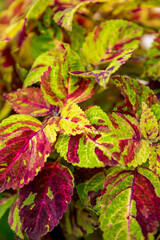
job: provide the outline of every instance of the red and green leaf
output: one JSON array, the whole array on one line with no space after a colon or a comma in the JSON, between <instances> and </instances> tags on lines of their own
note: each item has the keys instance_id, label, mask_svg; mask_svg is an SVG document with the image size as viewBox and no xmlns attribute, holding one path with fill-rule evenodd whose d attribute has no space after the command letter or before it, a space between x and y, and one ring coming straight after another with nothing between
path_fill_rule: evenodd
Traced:
<instances>
[{"instance_id":1,"label":"red and green leaf","mask_svg":"<svg viewBox=\"0 0 160 240\"><path fill-rule=\"evenodd\" d=\"M81 134L74 136L68 136L60 135L57 141L55 146L57 150L60 154L63 157L69 162L80 167L92 168L96 167L100 167L108 165L110 166L117 165L120 157L118 154L120 150L119 147L119 143L114 134L113 129L114 129L111 122L108 117L99 107L94 106L87 109L85 113L90 122L96 130L96 132L91 134L89 133L85 134Z\"/></svg>"},{"instance_id":2,"label":"red and green leaf","mask_svg":"<svg viewBox=\"0 0 160 240\"><path fill-rule=\"evenodd\" d=\"M22 228L22 224L20 220L19 211L18 207L17 206L17 201L16 201L11 209L10 214L9 212L8 222L11 228L15 233L16 231L16 235L21 239L24 239L24 234L22 233L24 233Z\"/></svg>"},{"instance_id":3,"label":"red and green leaf","mask_svg":"<svg viewBox=\"0 0 160 240\"><path fill-rule=\"evenodd\" d=\"M157 176L152 172L148 169L141 168L138 170L121 170L116 168L112 168L107 175L106 180L99 203L100 209L99 211L100 215L100 228L104 233L103 235L104 239L144 239L148 240L148 234L155 234L159 225L160 215L159 205L160 203L160 195L157 196L157 185L159 189L159 181Z\"/></svg>"},{"instance_id":4,"label":"red and green leaf","mask_svg":"<svg viewBox=\"0 0 160 240\"><path fill-rule=\"evenodd\" d=\"M134 49L125 49L121 54L114 58L105 70L94 70L91 72L87 72L75 71L70 73L76 76L87 78L95 78L96 81L99 85L104 87L105 88L112 74L116 72L120 67L122 65L130 58L132 54Z\"/></svg>"},{"instance_id":5,"label":"red and green leaf","mask_svg":"<svg viewBox=\"0 0 160 240\"><path fill-rule=\"evenodd\" d=\"M53 63L53 69L52 66L47 69L41 77L41 83L40 81L42 91L43 91L45 98L53 105L57 105L61 106L69 100L76 103L79 103L84 101L91 97L94 93L94 84L91 79L87 80L71 75L68 73L72 68L71 64L75 68L76 64L78 68L78 63L76 63L76 58L76 56L79 62L80 60L76 54L71 56L66 50L62 56L62 54L58 57L56 57Z\"/></svg>"},{"instance_id":6,"label":"red and green leaf","mask_svg":"<svg viewBox=\"0 0 160 240\"><path fill-rule=\"evenodd\" d=\"M154 115L151 110L151 108L149 108L143 101L142 106L142 112L140 120L140 126L141 132L144 138L146 139L153 140L157 137L158 133L158 123L155 116Z\"/></svg>"},{"instance_id":7,"label":"red and green leaf","mask_svg":"<svg viewBox=\"0 0 160 240\"><path fill-rule=\"evenodd\" d=\"M74 135L84 133L92 133L96 132L96 130L91 124L86 115L83 111L77 104L69 102L69 103L65 105L59 113L60 115L60 117L55 116L50 118L47 124L51 126L55 126L55 130L65 135Z\"/></svg>"},{"instance_id":8,"label":"red and green leaf","mask_svg":"<svg viewBox=\"0 0 160 240\"><path fill-rule=\"evenodd\" d=\"M71 200L71 197L73 193L73 179L72 175L68 169L57 162L53 163L47 163L45 166L32 182L20 189L19 194L18 201L18 205L20 220L22 224L22 228L28 235L30 240L34 240L44 235L58 225L59 220L61 219L64 213L67 210L68 204Z\"/></svg>"},{"instance_id":9,"label":"red and green leaf","mask_svg":"<svg viewBox=\"0 0 160 240\"><path fill-rule=\"evenodd\" d=\"M72 31L72 23L74 15L76 12L80 7L84 7L87 4L91 2L89 1L83 1L85 2L80 2L80 3L73 7L69 7L63 10L59 11L57 11L54 15L53 19L54 19L56 23L67 30Z\"/></svg>"},{"instance_id":10,"label":"red and green leaf","mask_svg":"<svg viewBox=\"0 0 160 240\"><path fill-rule=\"evenodd\" d=\"M41 126L42 126L41 122L33 117L19 114L20 115L13 115L6 119L1 122L0 127L0 191L11 188L15 189L23 186L31 181L44 165L44 163L49 155L51 150L51 144L49 140L46 136Z\"/></svg>"},{"instance_id":11,"label":"red and green leaf","mask_svg":"<svg viewBox=\"0 0 160 240\"><path fill-rule=\"evenodd\" d=\"M150 146L148 140L141 139L141 134L139 124L135 117L130 117L132 116L113 112L110 116L110 118L115 128L116 136L116 137L119 142L120 153L119 153L121 157L120 159L120 163L125 165L136 167L141 164L146 162L149 157L150 151Z\"/></svg>"},{"instance_id":12,"label":"red and green leaf","mask_svg":"<svg viewBox=\"0 0 160 240\"><path fill-rule=\"evenodd\" d=\"M117 109L120 112L124 113L126 112L136 116L140 114L142 109L142 102L144 102L150 107L154 104L158 103L157 102L157 99L152 90L148 87L136 80L132 78L125 76L116 76L112 78L113 82L116 86L116 87L120 89L121 92L125 99L125 101L124 105L118 106Z\"/></svg>"},{"instance_id":13,"label":"red and green leaf","mask_svg":"<svg viewBox=\"0 0 160 240\"><path fill-rule=\"evenodd\" d=\"M137 25L127 21L121 19L117 19L115 20L110 20L103 23L98 26L97 25L93 31L94 32L89 33L83 45L82 53L87 63L89 63L93 65L96 65L100 63L112 61L123 53L123 51L127 50L132 49L132 50L137 48L139 43L140 37L142 34L142 29L138 26Z\"/></svg>"},{"instance_id":14,"label":"red and green leaf","mask_svg":"<svg viewBox=\"0 0 160 240\"><path fill-rule=\"evenodd\" d=\"M53 106L52 106L44 99L42 91L38 88L34 88L29 87L31 88L25 88L19 89L16 91L8 93L3 95L6 100L9 101L12 107L17 113L29 115L36 117L40 116L44 116L52 112L53 108Z\"/></svg>"}]
</instances>

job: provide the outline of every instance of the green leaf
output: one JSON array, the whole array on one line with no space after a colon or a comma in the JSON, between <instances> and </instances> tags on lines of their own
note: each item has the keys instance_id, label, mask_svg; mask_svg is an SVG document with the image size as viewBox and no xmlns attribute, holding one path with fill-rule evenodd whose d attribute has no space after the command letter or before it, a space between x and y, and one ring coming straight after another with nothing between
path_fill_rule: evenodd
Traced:
<instances>
[{"instance_id":1,"label":"green leaf","mask_svg":"<svg viewBox=\"0 0 160 240\"><path fill-rule=\"evenodd\" d=\"M76 52L80 53L84 40L84 36L86 32L86 30L80 25L76 22L73 22L72 30L69 34L71 39L71 43L72 49Z\"/></svg>"},{"instance_id":2,"label":"green leaf","mask_svg":"<svg viewBox=\"0 0 160 240\"><path fill-rule=\"evenodd\" d=\"M4 215L8 208L10 208L15 201L16 201L17 195L18 194L11 194L8 192L4 192L0 194L0 217L1 219L3 215Z\"/></svg>"},{"instance_id":3,"label":"green leaf","mask_svg":"<svg viewBox=\"0 0 160 240\"><path fill-rule=\"evenodd\" d=\"M142 34L142 29L134 23L119 19L115 19L117 20L109 20L101 24L92 31L94 32L89 33L83 45L82 52L83 55L87 63L91 64L95 66L100 63L114 61L114 59L121 55L123 51L136 49L138 46L140 37Z\"/></svg>"},{"instance_id":4,"label":"green leaf","mask_svg":"<svg viewBox=\"0 0 160 240\"><path fill-rule=\"evenodd\" d=\"M98 209L96 203L97 198L101 196L101 190L103 189L103 185L105 181L105 177L104 172L100 172L100 173L95 174L92 178L88 180L83 183L77 185L77 191L80 198L83 203L86 207L91 209L95 211L99 210Z\"/></svg>"},{"instance_id":5,"label":"green leaf","mask_svg":"<svg viewBox=\"0 0 160 240\"><path fill-rule=\"evenodd\" d=\"M155 116L154 115L149 107L143 102L142 105L142 112L140 120L140 126L141 132L146 140L147 139L153 140L157 137L158 133L158 123Z\"/></svg>"},{"instance_id":6,"label":"green leaf","mask_svg":"<svg viewBox=\"0 0 160 240\"><path fill-rule=\"evenodd\" d=\"M12 208L9 214L8 222L11 228L15 233L16 231L17 236L21 239L24 239L24 236L22 232L22 224L20 220L19 211L18 206L17 208L17 203L16 201Z\"/></svg>"},{"instance_id":7,"label":"green leaf","mask_svg":"<svg viewBox=\"0 0 160 240\"><path fill-rule=\"evenodd\" d=\"M155 38L153 44L152 42L152 46L149 50L148 48L147 55L147 61L145 61L144 66L145 67L144 71L142 75L142 77L146 77L147 76L148 78L155 79L159 79L160 75L160 60L159 62L160 54L159 49L160 45L159 40L160 34L158 33Z\"/></svg>"},{"instance_id":8,"label":"green leaf","mask_svg":"<svg viewBox=\"0 0 160 240\"><path fill-rule=\"evenodd\" d=\"M77 200L77 201L72 199L72 201L69 205L67 211L64 215L62 220L61 220L60 224L62 228L65 232L72 237L74 236L79 237L83 237L89 234L94 232L98 227L99 223L98 220L98 216L92 211L85 207L81 201L82 200ZM72 218L70 217L71 215L72 217Z\"/></svg>"},{"instance_id":9,"label":"green leaf","mask_svg":"<svg viewBox=\"0 0 160 240\"><path fill-rule=\"evenodd\" d=\"M37 20L40 16L51 3L52 5L53 1L51 0L36 0L38 1L34 1L32 6L28 12L26 16L28 22L31 19Z\"/></svg>"}]
</instances>

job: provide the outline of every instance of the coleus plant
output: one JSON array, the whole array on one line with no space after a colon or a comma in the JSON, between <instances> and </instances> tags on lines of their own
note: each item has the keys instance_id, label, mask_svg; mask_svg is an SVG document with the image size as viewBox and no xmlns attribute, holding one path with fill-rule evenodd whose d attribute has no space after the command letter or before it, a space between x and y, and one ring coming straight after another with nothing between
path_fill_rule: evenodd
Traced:
<instances>
[{"instance_id":1,"label":"coleus plant","mask_svg":"<svg viewBox=\"0 0 160 240\"><path fill-rule=\"evenodd\" d=\"M27 239L31 240L44 239L59 223L66 239L83 239L88 240L95 239L158 240L160 236L159 228L160 216L160 114L158 82L160 73L159 68L159 51L160 47L159 36L159 14L156 7L160 6L160 1L126 0L113 1L95 0L91 1L15 0L9 6L0 16L0 26L1 30L0 49L1 58L0 67L0 90L1 94L0 105L1 110L0 141L0 218L10 208L8 220L10 226L19 239ZM151 47L147 52L143 46L142 40L145 33L157 34ZM154 79L154 91L150 88Z\"/></svg>"}]
</instances>

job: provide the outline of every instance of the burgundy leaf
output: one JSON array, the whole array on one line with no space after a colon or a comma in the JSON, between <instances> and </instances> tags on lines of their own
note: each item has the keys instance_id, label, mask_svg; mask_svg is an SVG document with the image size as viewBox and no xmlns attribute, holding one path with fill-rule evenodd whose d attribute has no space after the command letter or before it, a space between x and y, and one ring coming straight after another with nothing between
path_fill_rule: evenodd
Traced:
<instances>
[{"instance_id":1,"label":"burgundy leaf","mask_svg":"<svg viewBox=\"0 0 160 240\"><path fill-rule=\"evenodd\" d=\"M67 210L68 203L70 202L73 191L73 177L68 169L57 162L53 163L47 163L35 179L27 185L22 188L19 192L18 205L20 218L22 225L23 230L26 232L29 237L29 240L35 240L44 235L49 231L52 231L62 217L64 212Z\"/></svg>"},{"instance_id":2,"label":"burgundy leaf","mask_svg":"<svg viewBox=\"0 0 160 240\"><path fill-rule=\"evenodd\" d=\"M9 101L13 109L18 113L29 115L37 117L40 116L44 116L52 112L52 108L54 108L44 99L42 91L38 88L35 88L32 87L28 88L23 88L13 92L7 93L9 94L4 94L4 98L8 101Z\"/></svg>"}]
</instances>

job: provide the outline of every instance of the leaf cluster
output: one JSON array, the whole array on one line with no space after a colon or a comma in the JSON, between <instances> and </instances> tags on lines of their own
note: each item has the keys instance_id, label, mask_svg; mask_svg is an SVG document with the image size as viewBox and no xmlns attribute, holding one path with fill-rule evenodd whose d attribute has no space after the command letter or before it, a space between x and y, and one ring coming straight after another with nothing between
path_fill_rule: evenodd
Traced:
<instances>
[{"instance_id":1,"label":"leaf cluster","mask_svg":"<svg viewBox=\"0 0 160 240\"><path fill-rule=\"evenodd\" d=\"M159 239L160 206L160 111L159 98L160 56L159 11L160 1L91 0L77 1L63 0L14 0L5 10L0 13L0 52L1 56L0 67L0 178L0 218L10 208L8 221L11 228L16 234L18 238L33 240L44 239L59 223L66 239L79 240L82 236L84 240L98 239L155 240ZM147 50L144 44L144 38L149 35L154 36L154 40L151 47Z\"/></svg>"}]
</instances>

